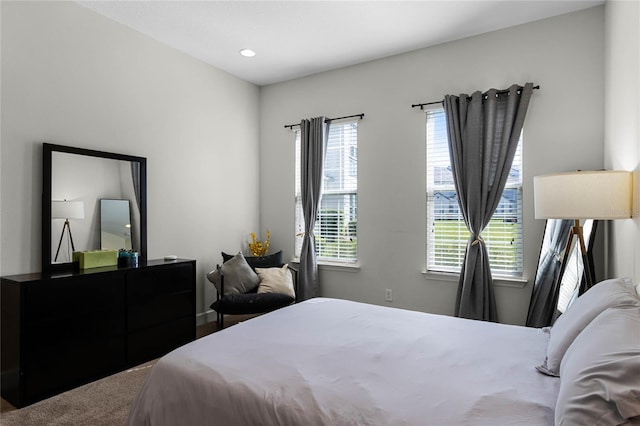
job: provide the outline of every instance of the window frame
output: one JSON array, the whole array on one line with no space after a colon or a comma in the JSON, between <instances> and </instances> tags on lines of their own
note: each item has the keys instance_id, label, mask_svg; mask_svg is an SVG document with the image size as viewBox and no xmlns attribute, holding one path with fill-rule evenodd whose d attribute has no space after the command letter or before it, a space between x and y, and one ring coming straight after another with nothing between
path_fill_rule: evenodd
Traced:
<instances>
[{"instance_id":1,"label":"window frame","mask_svg":"<svg viewBox=\"0 0 640 426\"><path fill-rule=\"evenodd\" d=\"M325 157L325 181L323 185L321 206L318 210L314 232L316 239L316 255L319 263L349 266L355 266L358 262L357 227L358 181L357 164L358 136L359 119L350 118L338 121L332 121L329 130L327 151ZM294 129L295 152L294 203L294 257L299 259L304 231L304 221L301 204L300 179L300 129ZM331 150L343 150L338 154L339 160L338 179L342 187L336 188L327 188L327 182L328 178L326 173L329 169L326 162L331 156ZM333 146L332 132L337 133L342 129L344 139L349 139L345 145ZM323 221L323 211L337 210L338 214L332 217L330 213L324 216L328 219ZM333 201L334 208L327 206L329 199ZM333 249L337 252L337 256L328 256ZM344 136L347 132L356 133L350 136ZM344 187L346 181L348 187ZM350 211L345 214L344 210ZM332 223L336 224L335 228Z\"/></svg>"},{"instance_id":2,"label":"window frame","mask_svg":"<svg viewBox=\"0 0 640 426\"><path fill-rule=\"evenodd\" d=\"M433 150L438 142L432 141L434 129L430 129L430 114L441 114L440 118L444 120L443 128L437 128L440 145L442 144L442 131L446 142L446 117L444 117L444 108L440 105L434 105L425 109L426 179L425 201L426 205L426 234L425 238L426 256L426 273L445 274L459 274L466 249L466 243L470 235L459 211L453 180L445 184L435 185L435 161L444 164L445 155L441 152L437 158L430 159L434 156ZM491 223L482 233L482 237L487 245L493 276L510 279L522 278L524 269L523 212L523 165L522 156L523 134L521 133L512 170L516 168L518 180L509 179L503 193L504 202L496 209ZM437 229L436 218L440 214L440 228L444 229L447 218L457 222L457 226L452 223L446 228L454 237L449 239L436 237ZM451 211L444 212L442 208L436 213L436 195L441 195L449 199L441 205L449 206ZM441 247L448 244L451 251L432 249L440 243ZM446 151L446 165L450 171L450 161L447 146ZM451 202L451 192L453 192L455 204ZM446 176L441 173L441 181L446 180ZM442 151L442 145L438 148Z\"/></svg>"}]
</instances>

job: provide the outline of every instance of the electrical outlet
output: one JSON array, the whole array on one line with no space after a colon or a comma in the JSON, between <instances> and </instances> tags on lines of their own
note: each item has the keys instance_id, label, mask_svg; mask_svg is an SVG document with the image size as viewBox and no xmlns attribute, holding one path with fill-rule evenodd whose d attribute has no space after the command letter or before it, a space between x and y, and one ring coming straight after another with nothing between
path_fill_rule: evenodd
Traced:
<instances>
[{"instance_id":1,"label":"electrical outlet","mask_svg":"<svg viewBox=\"0 0 640 426\"><path fill-rule=\"evenodd\" d=\"M390 302L393 300L392 293L392 289L385 289L385 301Z\"/></svg>"}]
</instances>

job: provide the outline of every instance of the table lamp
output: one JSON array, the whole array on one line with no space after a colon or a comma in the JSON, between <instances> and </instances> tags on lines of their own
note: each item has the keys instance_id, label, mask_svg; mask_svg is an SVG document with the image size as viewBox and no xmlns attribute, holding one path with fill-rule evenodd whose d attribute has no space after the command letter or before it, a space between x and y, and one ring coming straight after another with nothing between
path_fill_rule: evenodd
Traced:
<instances>
[{"instance_id":1,"label":"table lamp","mask_svg":"<svg viewBox=\"0 0 640 426\"><path fill-rule=\"evenodd\" d=\"M575 237L577 237L583 261L587 289L594 284L594 276L587 259L587 251L584 240L583 231L580 219L592 219L601 220L622 219L631 218L631 193L632 177L631 172L623 171L576 171L543 175L534 177L534 193L535 219L569 219L574 220L574 224L570 231L565 253L568 253Z\"/></svg>"}]
</instances>

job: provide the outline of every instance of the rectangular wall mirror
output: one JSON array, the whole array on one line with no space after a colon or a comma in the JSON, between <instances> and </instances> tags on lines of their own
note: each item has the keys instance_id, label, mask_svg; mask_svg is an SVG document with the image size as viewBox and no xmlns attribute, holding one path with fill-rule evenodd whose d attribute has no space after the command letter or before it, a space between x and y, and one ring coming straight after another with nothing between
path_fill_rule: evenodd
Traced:
<instances>
[{"instance_id":1,"label":"rectangular wall mirror","mask_svg":"<svg viewBox=\"0 0 640 426\"><path fill-rule=\"evenodd\" d=\"M146 263L146 158L44 143L43 148L42 248L42 271L47 272L74 268L71 260L73 251L99 250L104 248L133 250L138 252L140 261ZM121 225L127 229L117 229L112 220L119 204ZM114 202L105 206L105 235L102 234L102 200L109 200ZM123 217L126 209L128 220Z\"/></svg>"},{"instance_id":2,"label":"rectangular wall mirror","mask_svg":"<svg viewBox=\"0 0 640 426\"><path fill-rule=\"evenodd\" d=\"M133 228L131 223L130 206L130 201L125 199L100 199L100 248L103 250L132 250L132 234Z\"/></svg>"}]
</instances>

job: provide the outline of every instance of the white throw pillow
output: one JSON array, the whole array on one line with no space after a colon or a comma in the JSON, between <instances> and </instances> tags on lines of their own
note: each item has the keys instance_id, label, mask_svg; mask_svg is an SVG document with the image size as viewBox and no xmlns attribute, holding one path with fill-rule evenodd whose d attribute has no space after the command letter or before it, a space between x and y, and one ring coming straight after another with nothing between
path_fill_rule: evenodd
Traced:
<instances>
[{"instance_id":1,"label":"white throw pillow","mask_svg":"<svg viewBox=\"0 0 640 426\"><path fill-rule=\"evenodd\" d=\"M295 293L292 276L287 264L286 264L280 268L256 268L256 271L261 280L258 289L257 293L279 293L289 295L295 299Z\"/></svg>"},{"instance_id":2,"label":"white throw pillow","mask_svg":"<svg viewBox=\"0 0 640 426\"><path fill-rule=\"evenodd\" d=\"M640 415L640 307L620 307L607 309L595 318L576 338L563 357L560 369L560 388L555 413L555 425L615 425L626 424L631 419Z\"/></svg>"},{"instance_id":3,"label":"white throw pillow","mask_svg":"<svg viewBox=\"0 0 640 426\"><path fill-rule=\"evenodd\" d=\"M611 307L626 306L640 306L640 299L630 279L623 278L606 280L595 285L575 300L571 306L556 321L550 331L550 337L547 349L547 356L542 365L535 368L542 373L552 376L559 376L561 361L567 349L584 328L596 317L606 309Z\"/></svg>"}]
</instances>

